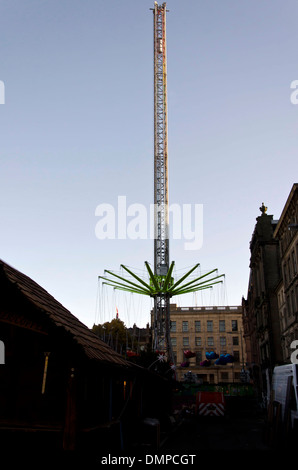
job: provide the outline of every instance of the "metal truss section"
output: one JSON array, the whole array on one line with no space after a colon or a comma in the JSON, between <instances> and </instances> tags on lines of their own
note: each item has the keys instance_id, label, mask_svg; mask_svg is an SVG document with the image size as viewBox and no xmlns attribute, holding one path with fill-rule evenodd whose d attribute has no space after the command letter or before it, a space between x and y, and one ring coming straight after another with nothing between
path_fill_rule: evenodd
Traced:
<instances>
[{"instance_id":1,"label":"metal truss section","mask_svg":"<svg viewBox=\"0 0 298 470\"><path fill-rule=\"evenodd\" d=\"M155 1L154 16L154 190L155 224L155 252L154 269L156 275L165 275L169 267L169 225L168 202L168 152L167 109L167 78L166 55L166 2L160 7Z\"/></svg>"},{"instance_id":2,"label":"metal truss section","mask_svg":"<svg viewBox=\"0 0 298 470\"><path fill-rule=\"evenodd\" d=\"M166 279L169 269L169 223L168 200L168 157L167 102L167 74L166 51L166 3L159 5L155 1L154 14L154 205L155 209L154 220L155 224L154 249L154 272L155 276ZM154 297L154 346L156 350L164 351L171 362L174 362L171 344L170 333L170 305L168 295L161 292Z\"/></svg>"},{"instance_id":3,"label":"metal truss section","mask_svg":"<svg viewBox=\"0 0 298 470\"><path fill-rule=\"evenodd\" d=\"M170 318L169 314L170 310L170 300L168 296L162 295L156 297L154 305L154 344L154 349L156 350L165 352L169 360L174 364L174 360L171 342L170 337Z\"/></svg>"}]
</instances>

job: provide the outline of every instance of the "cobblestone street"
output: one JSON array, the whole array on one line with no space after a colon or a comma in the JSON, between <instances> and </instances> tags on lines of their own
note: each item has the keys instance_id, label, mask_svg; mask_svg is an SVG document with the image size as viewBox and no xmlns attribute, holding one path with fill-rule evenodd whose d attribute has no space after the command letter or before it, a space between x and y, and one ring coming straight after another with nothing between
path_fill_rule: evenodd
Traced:
<instances>
[{"instance_id":1,"label":"cobblestone street","mask_svg":"<svg viewBox=\"0 0 298 470\"><path fill-rule=\"evenodd\" d=\"M247 450L266 451L270 451L269 447L265 443L264 437L265 431L265 426L264 419L256 417L232 417L228 416L224 418L194 418L183 421L177 429L162 446L162 453L197 453L207 450L219 450L223 451L238 450L249 451Z\"/></svg>"}]
</instances>

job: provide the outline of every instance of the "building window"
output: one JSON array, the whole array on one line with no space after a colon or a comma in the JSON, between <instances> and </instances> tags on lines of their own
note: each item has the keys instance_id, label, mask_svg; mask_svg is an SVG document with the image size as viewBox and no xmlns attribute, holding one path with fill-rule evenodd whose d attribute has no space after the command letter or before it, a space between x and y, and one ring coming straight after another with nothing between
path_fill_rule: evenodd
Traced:
<instances>
[{"instance_id":1,"label":"building window","mask_svg":"<svg viewBox=\"0 0 298 470\"><path fill-rule=\"evenodd\" d=\"M225 332L225 320L219 320L219 331L221 332Z\"/></svg>"},{"instance_id":2,"label":"building window","mask_svg":"<svg viewBox=\"0 0 298 470\"><path fill-rule=\"evenodd\" d=\"M287 275L286 264L285 262L283 266L284 278L285 286L287 287L288 282Z\"/></svg>"},{"instance_id":3,"label":"building window","mask_svg":"<svg viewBox=\"0 0 298 470\"><path fill-rule=\"evenodd\" d=\"M171 321L171 332L176 332L176 321Z\"/></svg>"},{"instance_id":4,"label":"building window","mask_svg":"<svg viewBox=\"0 0 298 470\"><path fill-rule=\"evenodd\" d=\"M292 314L290 301L290 297L291 296L287 295L286 299L287 307L287 311L289 317L291 314Z\"/></svg>"},{"instance_id":5,"label":"building window","mask_svg":"<svg viewBox=\"0 0 298 470\"><path fill-rule=\"evenodd\" d=\"M195 321L195 332L201 332L201 321Z\"/></svg>"},{"instance_id":6,"label":"building window","mask_svg":"<svg viewBox=\"0 0 298 470\"><path fill-rule=\"evenodd\" d=\"M225 348L226 346L226 337L220 337L220 346L221 348Z\"/></svg>"},{"instance_id":7,"label":"building window","mask_svg":"<svg viewBox=\"0 0 298 470\"><path fill-rule=\"evenodd\" d=\"M228 372L221 372L221 378L223 381L228 380Z\"/></svg>"},{"instance_id":8,"label":"building window","mask_svg":"<svg viewBox=\"0 0 298 470\"><path fill-rule=\"evenodd\" d=\"M183 346L189 346L189 337L183 337Z\"/></svg>"},{"instance_id":9,"label":"building window","mask_svg":"<svg viewBox=\"0 0 298 470\"><path fill-rule=\"evenodd\" d=\"M207 337L207 346L211 347L214 346L214 338L212 337Z\"/></svg>"},{"instance_id":10,"label":"building window","mask_svg":"<svg viewBox=\"0 0 298 470\"><path fill-rule=\"evenodd\" d=\"M235 345L239 345L239 340L238 336L236 336L232 338L233 343L234 347Z\"/></svg>"},{"instance_id":11,"label":"building window","mask_svg":"<svg viewBox=\"0 0 298 470\"><path fill-rule=\"evenodd\" d=\"M239 351L234 351L233 354L235 362L239 362L240 358L239 355Z\"/></svg>"},{"instance_id":12,"label":"building window","mask_svg":"<svg viewBox=\"0 0 298 470\"><path fill-rule=\"evenodd\" d=\"M296 304L295 299L294 290L291 290L291 299L292 311L293 315L296 311Z\"/></svg>"},{"instance_id":13,"label":"building window","mask_svg":"<svg viewBox=\"0 0 298 470\"><path fill-rule=\"evenodd\" d=\"M184 332L188 332L188 321L183 321L182 324L182 331Z\"/></svg>"},{"instance_id":14,"label":"building window","mask_svg":"<svg viewBox=\"0 0 298 470\"><path fill-rule=\"evenodd\" d=\"M295 253L293 249L291 256L292 256L293 272L295 276L297 272L297 266L296 262Z\"/></svg>"},{"instance_id":15,"label":"building window","mask_svg":"<svg viewBox=\"0 0 298 470\"><path fill-rule=\"evenodd\" d=\"M236 320L232 320L232 331L238 331L238 321Z\"/></svg>"},{"instance_id":16,"label":"building window","mask_svg":"<svg viewBox=\"0 0 298 470\"><path fill-rule=\"evenodd\" d=\"M292 276L290 261L290 259L289 257L287 261L288 265L288 271L289 281L291 280Z\"/></svg>"},{"instance_id":17,"label":"building window","mask_svg":"<svg viewBox=\"0 0 298 470\"><path fill-rule=\"evenodd\" d=\"M172 347L173 346L177 346L177 338L176 337L172 337L171 340Z\"/></svg>"},{"instance_id":18,"label":"building window","mask_svg":"<svg viewBox=\"0 0 298 470\"><path fill-rule=\"evenodd\" d=\"M200 351L196 352L196 365L200 365L200 362L202 362L202 353L203 352Z\"/></svg>"},{"instance_id":19,"label":"building window","mask_svg":"<svg viewBox=\"0 0 298 470\"><path fill-rule=\"evenodd\" d=\"M195 337L195 346L201 346L202 341L201 343L201 337Z\"/></svg>"},{"instance_id":20,"label":"building window","mask_svg":"<svg viewBox=\"0 0 298 470\"><path fill-rule=\"evenodd\" d=\"M213 321L211 320L207 320L207 332L213 332Z\"/></svg>"}]
</instances>

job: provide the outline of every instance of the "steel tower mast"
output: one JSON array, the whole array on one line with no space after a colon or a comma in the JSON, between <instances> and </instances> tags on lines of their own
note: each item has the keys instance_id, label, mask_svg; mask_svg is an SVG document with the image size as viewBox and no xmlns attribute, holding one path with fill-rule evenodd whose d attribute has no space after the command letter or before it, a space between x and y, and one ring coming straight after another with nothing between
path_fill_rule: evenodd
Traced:
<instances>
[{"instance_id":1,"label":"steel tower mast","mask_svg":"<svg viewBox=\"0 0 298 470\"><path fill-rule=\"evenodd\" d=\"M159 275L163 275L167 274L169 267L169 240L168 199L168 141L167 118L167 78L166 55L166 3L159 7L155 1L154 16L154 193L155 215L155 239L154 264L155 274Z\"/></svg>"},{"instance_id":2,"label":"steel tower mast","mask_svg":"<svg viewBox=\"0 0 298 470\"><path fill-rule=\"evenodd\" d=\"M162 283L169 270L169 220L168 197L168 133L167 110L167 80L166 39L166 2L159 6L156 1L153 11L154 23L154 206L155 210L154 217L154 228L155 232L154 241L154 274ZM154 298L154 345L155 349L165 350L170 360L173 362L173 358L170 335L170 311L169 296L165 293L159 293Z\"/></svg>"},{"instance_id":3,"label":"steel tower mast","mask_svg":"<svg viewBox=\"0 0 298 470\"><path fill-rule=\"evenodd\" d=\"M145 280L122 264L121 266L125 271L125 276L105 269L105 276L98 276L103 280L103 284L111 286L115 289L149 296L154 299L153 342L153 346L156 351L162 351L170 362L174 365L174 358L171 344L170 331L170 297L212 288L216 284L224 282L220 279L223 275L216 275L210 278L218 269L214 269L209 272L195 276L190 280L190 276L200 265L198 263L178 279L174 280L173 276L174 261L169 262L169 212L168 189L168 143L167 100L167 74L166 51L166 2L159 6L156 1L153 9L154 27L154 210L154 271L146 260L145 264L149 279Z\"/></svg>"}]
</instances>

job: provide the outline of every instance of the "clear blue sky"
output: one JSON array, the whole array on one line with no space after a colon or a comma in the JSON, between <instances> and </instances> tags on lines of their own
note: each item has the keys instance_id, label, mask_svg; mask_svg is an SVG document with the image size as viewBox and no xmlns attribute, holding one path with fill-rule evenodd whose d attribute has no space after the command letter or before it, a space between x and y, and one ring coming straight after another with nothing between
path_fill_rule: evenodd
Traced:
<instances>
[{"instance_id":1,"label":"clear blue sky","mask_svg":"<svg viewBox=\"0 0 298 470\"><path fill-rule=\"evenodd\" d=\"M34 279L88 326L103 318L97 303L102 295L98 288L98 277L107 268L118 270L121 263L143 270L144 260L153 261L153 244L151 240L97 240L95 208L102 203L117 205L117 196L126 195L128 204L139 203L149 206L153 201L153 37L153 1L95 0L9 0L0 3L0 79L5 85L5 104L0 106L0 258ZM203 270L217 268L226 275L224 298L225 304L238 305L246 294L249 272L249 244L261 203L268 205L268 213L278 220L293 183L297 182L298 106L291 103L291 82L298 79L298 3L293 0L235 1L169 0L167 20L170 203L204 204L204 243L200 251L184 251L184 240L171 241L170 256L179 270L200 261ZM111 293L104 316L113 317L117 302L120 316L128 323L135 321L142 327L149 319L149 309L143 300L117 298Z\"/></svg>"}]
</instances>

